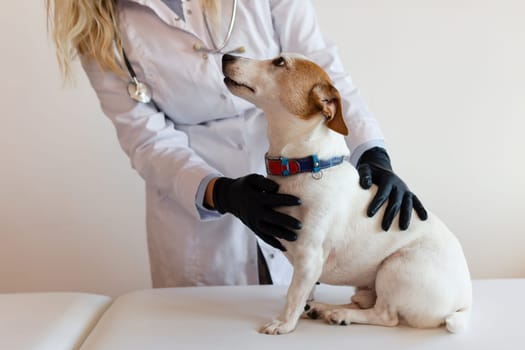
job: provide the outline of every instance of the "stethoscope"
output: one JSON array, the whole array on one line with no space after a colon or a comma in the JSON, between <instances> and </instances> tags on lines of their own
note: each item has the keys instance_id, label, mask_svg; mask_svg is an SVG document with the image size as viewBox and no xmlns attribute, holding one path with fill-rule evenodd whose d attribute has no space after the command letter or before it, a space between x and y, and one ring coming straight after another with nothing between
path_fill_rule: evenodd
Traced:
<instances>
[{"instance_id":1,"label":"stethoscope","mask_svg":"<svg viewBox=\"0 0 525 350\"><path fill-rule=\"evenodd\" d=\"M204 23L208 34L213 44L213 48L206 47L199 43L194 44L193 49L199 52L203 52L209 54L244 53L245 49L243 45L235 49L226 51L224 50L230 40L234 28L237 11L237 0L233 0L231 16L227 32L223 42L220 46L216 45L215 41L210 28L206 14L206 11L203 10ZM124 61L130 77L130 80L127 86L127 90L130 97L134 100L140 103L149 103L152 99L152 92L148 85L139 81L136 74L129 61L124 50L122 50Z\"/></svg>"}]
</instances>

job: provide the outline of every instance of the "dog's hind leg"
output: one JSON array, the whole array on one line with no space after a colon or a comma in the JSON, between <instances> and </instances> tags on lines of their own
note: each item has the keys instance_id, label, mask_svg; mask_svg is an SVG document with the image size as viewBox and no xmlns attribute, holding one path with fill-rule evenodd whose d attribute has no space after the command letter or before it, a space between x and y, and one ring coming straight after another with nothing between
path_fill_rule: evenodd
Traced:
<instances>
[{"instance_id":1,"label":"dog's hind leg","mask_svg":"<svg viewBox=\"0 0 525 350\"><path fill-rule=\"evenodd\" d=\"M331 324L342 325L348 325L352 323L368 324L384 326L390 326L390 327L398 325L399 321L398 315L396 310L393 310L387 305L379 303L372 308L363 310L361 309L351 309L347 308L343 309L336 309L325 312L324 317L327 322Z\"/></svg>"},{"instance_id":2,"label":"dog's hind leg","mask_svg":"<svg viewBox=\"0 0 525 350\"><path fill-rule=\"evenodd\" d=\"M359 287L361 288L357 288L356 292L351 298L352 304L357 304L360 309L367 309L371 308L375 305L377 297L376 293L374 288Z\"/></svg>"},{"instance_id":3,"label":"dog's hind leg","mask_svg":"<svg viewBox=\"0 0 525 350\"><path fill-rule=\"evenodd\" d=\"M320 302L309 301L306 306L304 311L303 317L307 317L313 319L324 318L324 315L329 311L340 309L367 309L372 308L375 304L377 296L374 289L366 287L357 287L355 294L351 298L352 303L346 304L328 304Z\"/></svg>"},{"instance_id":4,"label":"dog's hind leg","mask_svg":"<svg viewBox=\"0 0 525 350\"><path fill-rule=\"evenodd\" d=\"M317 253L304 251L303 258L294 262L294 272L291 284L288 290L285 308L278 318L268 323L259 329L260 333L271 334L283 334L288 333L294 330L301 315L309 295L313 287L321 275L323 263L322 252Z\"/></svg>"},{"instance_id":5,"label":"dog's hind leg","mask_svg":"<svg viewBox=\"0 0 525 350\"><path fill-rule=\"evenodd\" d=\"M338 309L347 309L345 308L354 309L359 309L359 305L354 303L344 304L330 304L319 302L312 301L307 303L305 307L304 312L302 316L304 318L316 319L323 318L327 312L332 311Z\"/></svg>"}]
</instances>

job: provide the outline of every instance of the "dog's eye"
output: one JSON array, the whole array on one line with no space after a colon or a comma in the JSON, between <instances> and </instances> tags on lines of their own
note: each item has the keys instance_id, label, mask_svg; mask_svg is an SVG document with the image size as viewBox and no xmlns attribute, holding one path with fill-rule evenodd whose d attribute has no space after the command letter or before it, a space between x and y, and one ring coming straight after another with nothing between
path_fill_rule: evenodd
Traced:
<instances>
[{"instance_id":1,"label":"dog's eye","mask_svg":"<svg viewBox=\"0 0 525 350\"><path fill-rule=\"evenodd\" d=\"M273 63L274 66L280 67L285 66L286 61L285 60L283 57L279 57L275 59L274 59L272 63Z\"/></svg>"}]
</instances>

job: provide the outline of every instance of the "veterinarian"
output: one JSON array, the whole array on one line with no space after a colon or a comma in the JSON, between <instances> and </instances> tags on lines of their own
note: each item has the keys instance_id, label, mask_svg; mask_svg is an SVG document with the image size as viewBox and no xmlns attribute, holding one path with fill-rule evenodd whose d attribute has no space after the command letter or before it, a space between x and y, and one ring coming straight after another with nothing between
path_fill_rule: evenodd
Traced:
<instances>
[{"instance_id":1,"label":"veterinarian","mask_svg":"<svg viewBox=\"0 0 525 350\"><path fill-rule=\"evenodd\" d=\"M66 77L70 75L72 62L77 54L105 113L114 125L121 147L129 157L132 166L146 182L146 195L148 244L153 287L268 283L289 284L292 271L274 236L294 240L300 232L300 223L295 219L272 210L277 206L300 205L300 198L279 193L275 183L258 174L265 174L264 154L267 148L265 117L250 104L230 94L223 83L220 60L224 53L242 54L254 58L271 58L283 51L300 53L314 60L328 71L344 100L344 115L350 132L348 144L352 152L350 162L358 167L362 187L369 188L373 182L381 187L367 210L370 217L383 205L387 205L382 228L387 231L398 214L401 230L408 227L413 207L422 220L427 216L424 208L399 177L393 173L378 123L369 111L342 65L335 46L324 38L318 25L312 3L302 0L200 0L47 0L48 16L53 29L59 61Z\"/></svg>"}]
</instances>

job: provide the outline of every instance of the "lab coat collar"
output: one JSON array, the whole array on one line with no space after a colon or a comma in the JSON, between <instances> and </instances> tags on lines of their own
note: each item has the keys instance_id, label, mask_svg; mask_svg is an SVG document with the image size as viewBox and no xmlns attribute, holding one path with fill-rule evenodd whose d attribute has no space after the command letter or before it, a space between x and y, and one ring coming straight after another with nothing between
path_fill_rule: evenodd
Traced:
<instances>
[{"instance_id":1,"label":"lab coat collar","mask_svg":"<svg viewBox=\"0 0 525 350\"><path fill-rule=\"evenodd\" d=\"M161 0L120 0L123 2L132 2L151 9L162 21L171 26L186 32L192 35L197 39L194 43L203 44L207 47L212 47L213 44L206 31L200 1L183 1L183 5L185 13L185 20L179 16L166 4ZM223 1L222 8L225 13L230 13L233 5L232 1L220 0ZM230 17L227 17L229 22Z\"/></svg>"},{"instance_id":2,"label":"lab coat collar","mask_svg":"<svg viewBox=\"0 0 525 350\"><path fill-rule=\"evenodd\" d=\"M123 2L130 2L138 4L147 7L153 11L162 21L171 26L180 29L197 36L196 32L194 29L194 22L193 24L194 16L185 16L185 20L172 11L162 0L123 0ZM193 13L200 13L200 9L193 7L200 6L197 1L184 1L183 4L185 10L189 10Z\"/></svg>"}]
</instances>

